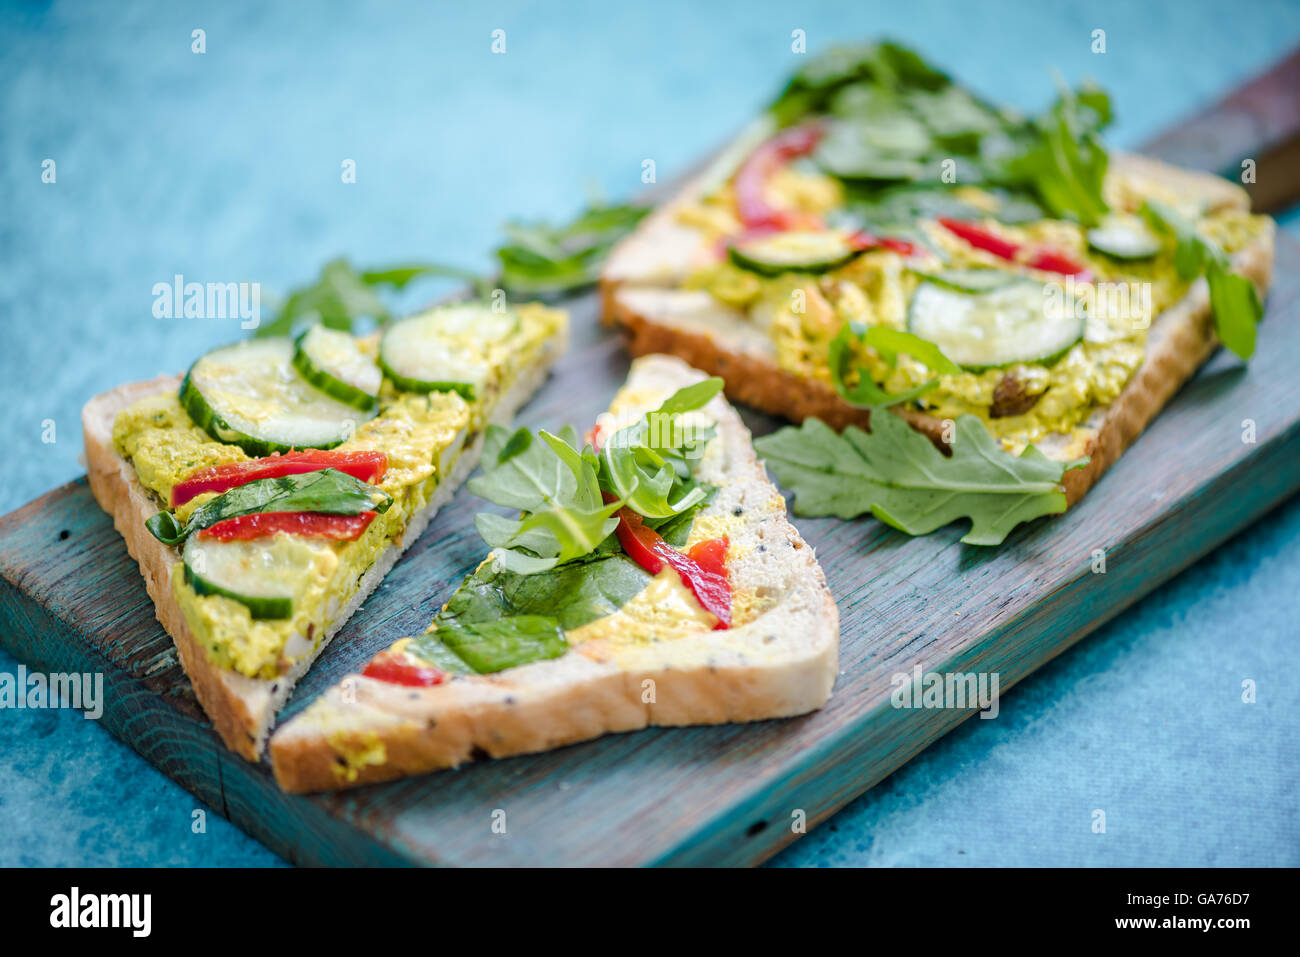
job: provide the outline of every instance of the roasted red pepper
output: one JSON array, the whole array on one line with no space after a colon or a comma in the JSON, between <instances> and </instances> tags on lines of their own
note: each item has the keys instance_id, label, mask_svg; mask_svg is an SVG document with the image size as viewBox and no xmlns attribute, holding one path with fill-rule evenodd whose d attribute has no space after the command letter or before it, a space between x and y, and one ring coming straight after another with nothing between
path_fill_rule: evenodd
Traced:
<instances>
[{"instance_id":1,"label":"roasted red pepper","mask_svg":"<svg viewBox=\"0 0 1300 957\"><path fill-rule=\"evenodd\" d=\"M387 650L375 656L363 671L364 676L389 683L415 687L430 687L443 683L447 678L447 673L431 665L426 664L404 653Z\"/></svg>"},{"instance_id":2,"label":"roasted red pepper","mask_svg":"<svg viewBox=\"0 0 1300 957\"><path fill-rule=\"evenodd\" d=\"M820 222L817 218L797 211L781 209L772 205L766 198L767 186L773 175L795 158L811 153L822 139L825 130L817 123L808 123L783 130L757 148L742 164L735 175L733 183L738 215L743 225L748 229L764 228L779 231L798 228L819 228Z\"/></svg>"},{"instance_id":3,"label":"roasted red pepper","mask_svg":"<svg viewBox=\"0 0 1300 957\"><path fill-rule=\"evenodd\" d=\"M1050 250L1026 250L1021 246L1003 238L973 223L944 217L938 220L943 227L976 248L986 251L1004 260L1022 263L1032 268L1078 277L1081 281L1089 281L1092 277L1091 271L1085 266L1056 251Z\"/></svg>"},{"instance_id":4,"label":"roasted red pepper","mask_svg":"<svg viewBox=\"0 0 1300 957\"><path fill-rule=\"evenodd\" d=\"M1091 278L1090 270L1061 253L1051 250L1042 250L1034 253L1027 263L1031 268L1068 275L1073 275L1082 280L1086 281Z\"/></svg>"},{"instance_id":5,"label":"roasted red pepper","mask_svg":"<svg viewBox=\"0 0 1300 957\"><path fill-rule=\"evenodd\" d=\"M654 530L644 525L640 515L624 507L619 512L620 521L616 533L626 554L651 575L657 575L666 564L674 569L702 606L719 620L714 630L729 628L731 624L731 587L725 571L726 539L716 539L697 544L690 554L684 554L671 546Z\"/></svg>"},{"instance_id":6,"label":"roasted red pepper","mask_svg":"<svg viewBox=\"0 0 1300 957\"><path fill-rule=\"evenodd\" d=\"M387 469L387 454L379 451L349 451L309 450L214 466L198 470L172 488L171 503L174 508L205 492L223 492L259 479L274 478L332 468L350 475L361 481L374 483L382 479Z\"/></svg>"},{"instance_id":7,"label":"roasted red pepper","mask_svg":"<svg viewBox=\"0 0 1300 957\"><path fill-rule=\"evenodd\" d=\"M374 511L368 511L355 515L347 515L307 512L265 512L238 516L220 521L199 531L200 538L212 538L221 541L250 540L269 536L280 532L309 537L327 538L337 540L355 540L362 534L378 514Z\"/></svg>"},{"instance_id":8,"label":"roasted red pepper","mask_svg":"<svg viewBox=\"0 0 1300 957\"><path fill-rule=\"evenodd\" d=\"M729 546L729 540L725 537L701 541L687 551L686 555L706 571L726 577L726 557Z\"/></svg>"}]
</instances>

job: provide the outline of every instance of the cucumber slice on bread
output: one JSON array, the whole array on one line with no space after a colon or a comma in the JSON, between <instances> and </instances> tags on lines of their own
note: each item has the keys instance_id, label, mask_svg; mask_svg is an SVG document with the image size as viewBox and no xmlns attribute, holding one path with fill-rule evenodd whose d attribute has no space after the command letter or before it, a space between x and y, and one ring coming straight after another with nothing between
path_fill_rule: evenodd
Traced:
<instances>
[{"instance_id":1,"label":"cucumber slice on bread","mask_svg":"<svg viewBox=\"0 0 1300 957\"><path fill-rule=\"evenodd\" d=\"M305 380L294 367L294 345L287 337L243 342L211 351L194 362L180 387L180 401L190 417L216 440L240 446L247 454L257 457L299 449L335 447L350 438L358 426L373 414L336 400Z\"/></svg>"},{"instance_id":2,"label":"cucumber slice on bread","mask_svg":"<svg viewBox=\"0 0 1300 957\"><path fill-rule=\"evenodd\" d=\"M917 289L909 305L908 328L910 332L938 345L943 352L964 368L973 371L1027 362L1049 364L1059 358L1084 335L1086 319L1081 310L1055 307L1049 300L1042 282L1023 280L979 293L962 292L931 282L923 282Z\"/></svg>"},{"instance_id":3,"label":"cucumber slice on bread","mask_svg":"<svg viewBox=\"0 0 1300 957\"><path fill-rule=\"evenodd\" d=\"M823 273L847 264L864 251L853 246L839 233L820 231L788 231L740 242L728 247L728 256L736 266L764 276L776 276L787 272Z\"/></svg>"},{"instance_id":4,"label":"cucumber slice on bread","mask_svg":"<svg viewBox=\"0 0 1300 957\"><path fill-rule=\"evenodd\" d=\"M1126 260L1148 259L1156 255L1162 247L1162 241L1138 217L1111 217L1097 227L1087 231L1088 245L1093 249L1115 259Z\"/></svg>"},{"instance_id":5,"label":"cucumber slice on bread","mask_svg":"<svg viewBox=\"0 0 1300 957\"><path fill-rule=\"evenodd\" d=\"M968 293L980 293L1007 286L1013 283L1023 281L1023 277L1013 273L991 268L974 268L931 271L912 270L925 281L957 291Z\"/></svg>"},{"instance_id":6,"label":"cucumber slice on bread","mask_svg":"<svg viewBox=\"0 0 1300 957\"><path fill-rule=\"evenodd\" d=\"M294 366L307 381L331 397L365 412L374 411L378 405L378 395L382 380L382 373L374 361L362 352L355 338L347 333L316 325L295 339Z\"/></svg>"},{"instance_id":7,"label":"cucumber slice on bread","mask_svg":"<svg viewBox=\"0 0 1300 957\"><path fill-rule=\"evenodd\" d=\"M222 541L205 538L201 533L190 536L182 552L185 580L198 595L216 595L231 599L245 605L253 619L282 619L291 617L293 610L293 582L301 576L302 566L298 552L304 545L282 535L250 540Z\"/></svg>"},{"instance_id":8,"label":"cucumber slice on bread","mask_svg":"<svg viewBox=\"0 0 1300 957\"><path fill-rule=\"evenodd\" d=\"M396 322L386 330L380 344L380 366L399 389L418 392L455 391L468 400L474 400L490 379L492 353L520 330L520 319L511 311L498 311L483 303L456 303Z\"/></svg>"}]
</instances>

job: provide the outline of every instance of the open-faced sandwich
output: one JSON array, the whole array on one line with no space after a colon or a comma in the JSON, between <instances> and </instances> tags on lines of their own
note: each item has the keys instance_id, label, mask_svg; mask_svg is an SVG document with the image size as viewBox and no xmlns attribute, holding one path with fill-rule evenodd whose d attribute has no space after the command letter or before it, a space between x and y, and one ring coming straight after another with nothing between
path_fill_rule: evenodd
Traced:
<instances>
[{"instance_id":1,"label":"open-faced sandwich","mask_svg":"<svg viewBox=\"0 0 1300 957\"><path fill-rule=\"evenodd\" d=\"M443 606L425 633L397 642L279 728L269 745L276 779L288 792L342 788L455 766L474 759L541 751L610 733L652 726L721 723L797 715L822 707L831 693L837 667L839 616L815 557L786 517L784 499L768 480L738 414L718 395L723 385L670 356L637 359L625 386L583 442L572 428L553 434L491 428L485 444L482 473L469 488L514 514L480 513L475 522L492 551Z\"/></svg>"},{"instance_id":2,"label":"open-faced sandwich","mask_svg":"<svg viewBox=\"0 0 1300 957\"><path fill-rule=\"evenodd\" d=\"M1064 509L1086 491L1220 342L1243 358L1250 356L1272 265L1273 222L1251 214L1244 190L1221 179L1134 156L1108 155L1097 134L1110 119L1109 99L1094 87L1065 92L1047 114L1029 119L988 104L899 46L885 43L828 52L801 71L757 123L615 249L602 275L605 316L627 328L632 353L668 352L724 379L730 397L799 422L820 420L758 444L778 478L797 492L796 512L847 516L870 511L910 532L936 528L919 498L895 515L888 500L900 488L932 497L974 493L972 483L936 482L902 464L917 446L892 427L867 449L863 430L873 409L890 408L954 456L962 435L977 437L967 456L974 467L997 448L1035 474L1000 485L996 475L980 489L1011 497L975 505L989 514L1018 508L1019 519ZM1003 523L979 543L998 542L1015 522ZM875 464L882 458L900 466L883 472Z\"/></svg>"},{"instance_id":3,"label":"open-faced sandwich","mask_svg":"<svg viewBox=\"0 0 1300 957\"><path fill-rule=\"evenodd\" d=\"M260 755L276 713L300 677L474 467L489 424L508 421L539 385L567 342L566 314L534 304L510 310L463 302L395 322L380 335L359 338L317 325L298 337L254 339L208 352L181 377L167 376L120 387L90 400L82 414L90 486L140 565L160 622L172 637L196 695L228 747L251 760Z\"/></svg>"}]
</instances>

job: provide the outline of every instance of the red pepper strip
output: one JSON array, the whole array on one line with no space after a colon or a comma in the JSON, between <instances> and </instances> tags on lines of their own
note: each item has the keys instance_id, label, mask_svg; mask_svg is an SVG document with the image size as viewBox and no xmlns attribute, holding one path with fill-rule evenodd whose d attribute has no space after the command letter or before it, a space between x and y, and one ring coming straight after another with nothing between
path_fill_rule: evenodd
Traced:
<instances>
[{"instance_id":1,"label":"red pepper strip","mask_svg":"<svg viewBox=\"0 0 1300 957\"><path fill-rule=\"evenodd\" d=\"M972 223L949 218L939 218L939 223L946 229L976 248L984 250L1004 260L1016 261L1023 248L1019 245L1004 239ZM1079 277L1082 281L1090 281L1093 275L1086 266L1076 262L1063 254L1050 250L1032 251L1032 257L1023 263L1031 268Z\"/></svg>"},{"instance_id":2,"label":"red pepper strip","mask_svg":"<svg viewBox=\"0 0 1300 957\"><path fill-rule=\"evenodd\" d=\"M1091 271L1086 267L1077 263L1065 255L1052 250L1043 250L1037 252L1031 260L1027 263L1031 268L1074 276L1083 281L1090 281L1092 277Z\"/></svg>"},{"instance_id":3,"label":"red pepper strip","mask_svg":"<svg viewBox=\"0 0 1300 957\"><path fill-rule=\"evenodd\" d=\"M758 147L741 165L734 177L734 190L739 218L744 226L751 229L764 227L776 230L785 230L795 228L817 228L820 224L816 218L795 211L779 209L768 202L765 194L767 185L773 175L794 158L812 153L824 135L824 129L818 124L810 123L785 129Z\"/></svg>"},{"instance_id":4,"label":"red pepper strip","mask_svg":"<svg viewBox=\"0 0 1300 957\"><path fill-rule=\"evenodd\" d=\"M903 256L911 256L915 254L916 248L914 244L908 241L899 239L886 237L879 240L880 245L897 253Z\"/></svg>"},{"instance_id":5,"label":"red pepper strip","mask_svg":"<svg viewBox=\"0 0 1300 957\"><path fill-rule=\"evenodd\" d=\"M723 537L700 541L688 551L686 555L704 569L726 577L726 556L729 545L729 538Z\"/></svg>"},{"instance_id":6,"label":"red pepper strip","mask_svg":"<svg viewBox=\"0 0 1300 957\"><path fill-rule=\"evenodd\" d=\"M201 538L212 538L221 541L250 540L284 532L298 535L339 540L355 540L363 533L378 513L374 511L366 511L356 515L346 515L306 512L267 512L244 515L223 520L203 529L198 533Z\"/></svg>"},{"instance_id":7,"label":"red pepper strip","mask_svg":"<svg viewBox=\"0 0 1300 957\"><path fill-rule=\"evenodd\" d=\"M976 248L987 251L998 257L1009 261L1014 259L1020 248L1017 244L1001 238L988 231L968 222L947 218L939 218L939 223L946 229Z\"/></svg>"},{"instance_id":8,"label":"red pepper strip","mask_svg":"<svg viewBox=\"0 0 1300 957\"><path fill-rule=\"evenodd\" d=\"M263 458L208 467L195 472L172 488L171 501L174 508L205 492L222 492L258 479L273 478L333 468L366 482L378 482L384 476L387 466L387 454L379 451L361 451L343 452L323 450L311 450L270 456Z\"/></svg>"},{"instance_id":9,"label":"red pepper strip","mask_svg":"<svg viewBox=\"0 0 1300 957\"><path fill-rule=\"evenodd\" d=\"M623 548L630 558L652 575L658 574L666 564L672 567L695 596L702 607L718 619L715 630L730 628L731 622L731 587L725 572L726 539L714 540L722 543L720 558L716 544L700 552L703 562L678 551L666 542L657 532L642 523L641 516L627 508L619 510L620 521L616 532Z\"/></svg>"},{"instance_id":10,"label":"red pepper strip","mask_svg":"<svg viewBox=\"0 0 1300 957\"><path fill-rule=\"evenodd\" d=\"M423 663L403 653L387 650L375 656L363 671L364 676L389 683L415 687L430 687L443 683L447 678L447 673L437 668Z\"/></svg>"},{"instance_id":11,"label":"red pepper strip","mask_svg":"<svg viewBox=\"0 0 1300 957\"><path fill-rule=\"evenodd\" d=\"M859 231L848 237L848 242L853 248L867 250L879 247L891 250L905 257L915 255L915 245L909 241L885 237L877 237L870 233L863 231Z\"/></svg>"}]
</instances>

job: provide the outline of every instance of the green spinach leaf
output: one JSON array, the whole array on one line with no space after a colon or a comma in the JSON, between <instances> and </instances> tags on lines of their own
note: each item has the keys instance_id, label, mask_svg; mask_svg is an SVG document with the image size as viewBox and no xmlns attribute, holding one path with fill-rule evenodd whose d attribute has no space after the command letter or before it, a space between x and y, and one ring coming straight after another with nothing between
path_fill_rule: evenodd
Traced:
<instances>
[{"instance_id":1,"label":"green spinach leaf","mask_svg":"<svg viewBox=\"0 0 1300 957\"><path fill-rule=\"evenodd\" d=\"M169 511L162 511L147 520L146 527L158 540L170 545L177 545L195 532L229 518L264 512L307 512L354 515L367 511L385 512L394 501L391 497L375 487L335 469L325 469L314 472L256 480L231 489L196 509L183 527Z\"/></svg>"},{"instance_id":2,"label":"green spinach leaf","mask_svg":"<svg viewBox=\"0 0 1300 957\"><path fill-rule=\"evenodd\" d=\"M1246 277L1232 272L1230 259L1218 244L1199 233L1194 224L1169 205L1156 200L1146 200L1140 212L1157 233L1174 238L1174 265L1179 278L1189 281L1204 273L1208 283L1211 309L1217 335L1223 345L1243 360L1249 360L1256 348L1257 326L1263 315L1263 305L1254 284Z\"/></svg>"}]
</instances>

